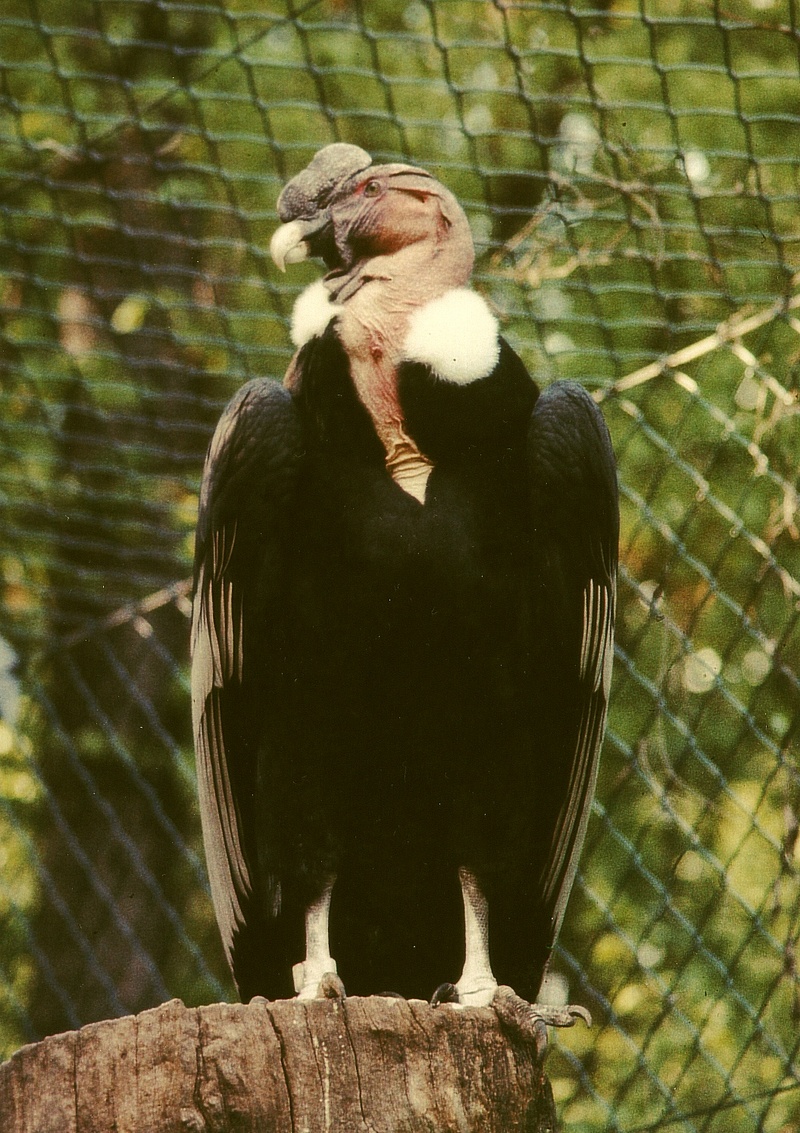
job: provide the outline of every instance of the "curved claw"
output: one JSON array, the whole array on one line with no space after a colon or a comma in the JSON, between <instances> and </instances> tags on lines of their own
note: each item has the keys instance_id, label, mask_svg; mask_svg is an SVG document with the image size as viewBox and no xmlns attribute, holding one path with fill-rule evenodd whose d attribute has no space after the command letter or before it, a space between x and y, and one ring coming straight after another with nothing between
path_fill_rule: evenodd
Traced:
<instances>
[{"instance_id":1,"label":"curved claw","mask_svg":"<svg viewBox=\"0 0 800 1133\"><path fill-rule=\"evenodd\" d=\"M346 998L345 987L340 977L334 972L327 972L320 979L317 989L316 998L333 999L343 1000Z\"/></svg>"},{"instance_id":2,"label":"curved claw","mask_svg":"<svg viewBox=\"0 0 800 1133\"><path fill-rule=\"evenodd\" d=\"M430 1005L433 1009L444 1003L459 1003L459 996L457 988L454 983L446 982L438 986L430 1000Z\"/></svg>"},{"instance_id":3,"label":"curved claw","mask_svg":"<svg viewBox=\"0 0 800 1133\"><path fill-rule=\"evenodd\" d=\"M553 1024L555 1025L572 1026L579 1017L589 1029L593 1026L593 1019L590 1011L585 1007L581 1005L568 1005L564 1010L572 1017L571 1021L560 1024Z\"/></svg>"}]
</instances>

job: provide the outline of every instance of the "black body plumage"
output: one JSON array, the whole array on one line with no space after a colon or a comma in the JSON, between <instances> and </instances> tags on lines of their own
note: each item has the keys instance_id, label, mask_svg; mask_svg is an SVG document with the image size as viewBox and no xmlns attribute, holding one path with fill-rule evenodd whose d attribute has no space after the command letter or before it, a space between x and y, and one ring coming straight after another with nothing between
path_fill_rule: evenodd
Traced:
<instances>
[{"instance_id":1,"label":"black body plumage","mask_svg":"<svg viewBox=\"0 0 800 1133\"><path fill-rule=\"evenodd\" d=\"M492 965L497 979L530 998L536 994L562 914L591 801L608 694L617 545L617 487L609 436L595 404L579 386L558 382L541 394L512 349L501 340L499 362L489 376L462 385L442 380L422 363L401 364L397 387L406 430L432 465L424 506L391 479L373 422L357 396L335 320L301 349L290 391L266 380L250 383L233 399L212 443L204 477L196 552L195 663L199 777L213 895L242 999L291 995L291 965L303 957L304 911L335 873L330 925L331 950L349 994L393 992L426 998L441 981L456 977L463 959L463 917L457 869L465 866L477 877L489 903Z\"/></svg>"}]
</instances>

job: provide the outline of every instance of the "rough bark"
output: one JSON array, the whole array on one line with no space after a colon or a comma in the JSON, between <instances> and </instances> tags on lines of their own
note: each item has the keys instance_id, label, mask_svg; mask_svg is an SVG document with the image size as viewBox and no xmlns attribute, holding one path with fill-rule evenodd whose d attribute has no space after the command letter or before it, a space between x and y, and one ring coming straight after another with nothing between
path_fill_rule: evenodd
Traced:
<instances>
[{"instance_id":1,"label":"rough bark","mask_svg":"<svg viewBox=\"0 0 800 1133\"><path fill-rule=\"evenodd\" d=\"M94 1024L24 1047L0 1067L0 1129L7 1133L311 1133L553 1133L556 1129L550 1088L533 1044L504 1029L491 1009L431 1008L423 1002L376 997L209 1006L190 1010L177 1000L138 1015Z\"/></svg>"}]
</instances>

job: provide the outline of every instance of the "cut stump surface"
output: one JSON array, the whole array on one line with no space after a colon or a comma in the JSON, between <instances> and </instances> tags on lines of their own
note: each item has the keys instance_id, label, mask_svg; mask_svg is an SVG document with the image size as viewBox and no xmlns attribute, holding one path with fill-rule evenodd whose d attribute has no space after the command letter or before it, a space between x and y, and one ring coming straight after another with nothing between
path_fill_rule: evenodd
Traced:
<instances>
[{"instance_id":1,"label":"cut stump surface","mask_svg":"<svg viewBox=\"0 0 800 1133\"><path fill-rule=\"evenodd\" d=\"M552 1094L533 1045L503 1027L493 1010L444 1006L433 1009L421 1001L371 997L298 1002L294 1000L187 1008L177 1000L138 1015L94 1024L24 1047L0 1067L0 1130L7 1133L383 1133L555 1133Z\"/></svg>"}]
</instances>

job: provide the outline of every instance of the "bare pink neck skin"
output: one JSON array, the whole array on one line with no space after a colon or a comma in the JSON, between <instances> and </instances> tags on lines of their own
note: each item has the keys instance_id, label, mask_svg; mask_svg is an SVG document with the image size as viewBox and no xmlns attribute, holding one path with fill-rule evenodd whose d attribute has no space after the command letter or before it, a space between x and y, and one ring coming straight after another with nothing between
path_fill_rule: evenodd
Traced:
<instances>
[{"instance_id":1,"label":"bare pink neck skin","mask_svg":"<svg viewBox=\"0 0 800 1133\"><path fill-rule=\"evenodd\" d=\"M474 256L472 242L466 218L462 213L458 223L442 231L439 239L420 240L386 256L376 257L362 265L358 289L344 302L338 325L339 335L350 359L351 373L358 395L370 414L386 453L387 468L398 485L424 503L425 489L432 466L406 432L398 397L397 370L411 315L414 311L453 288L466 285L470 277Z\"/></svg>"}]
</instances>

